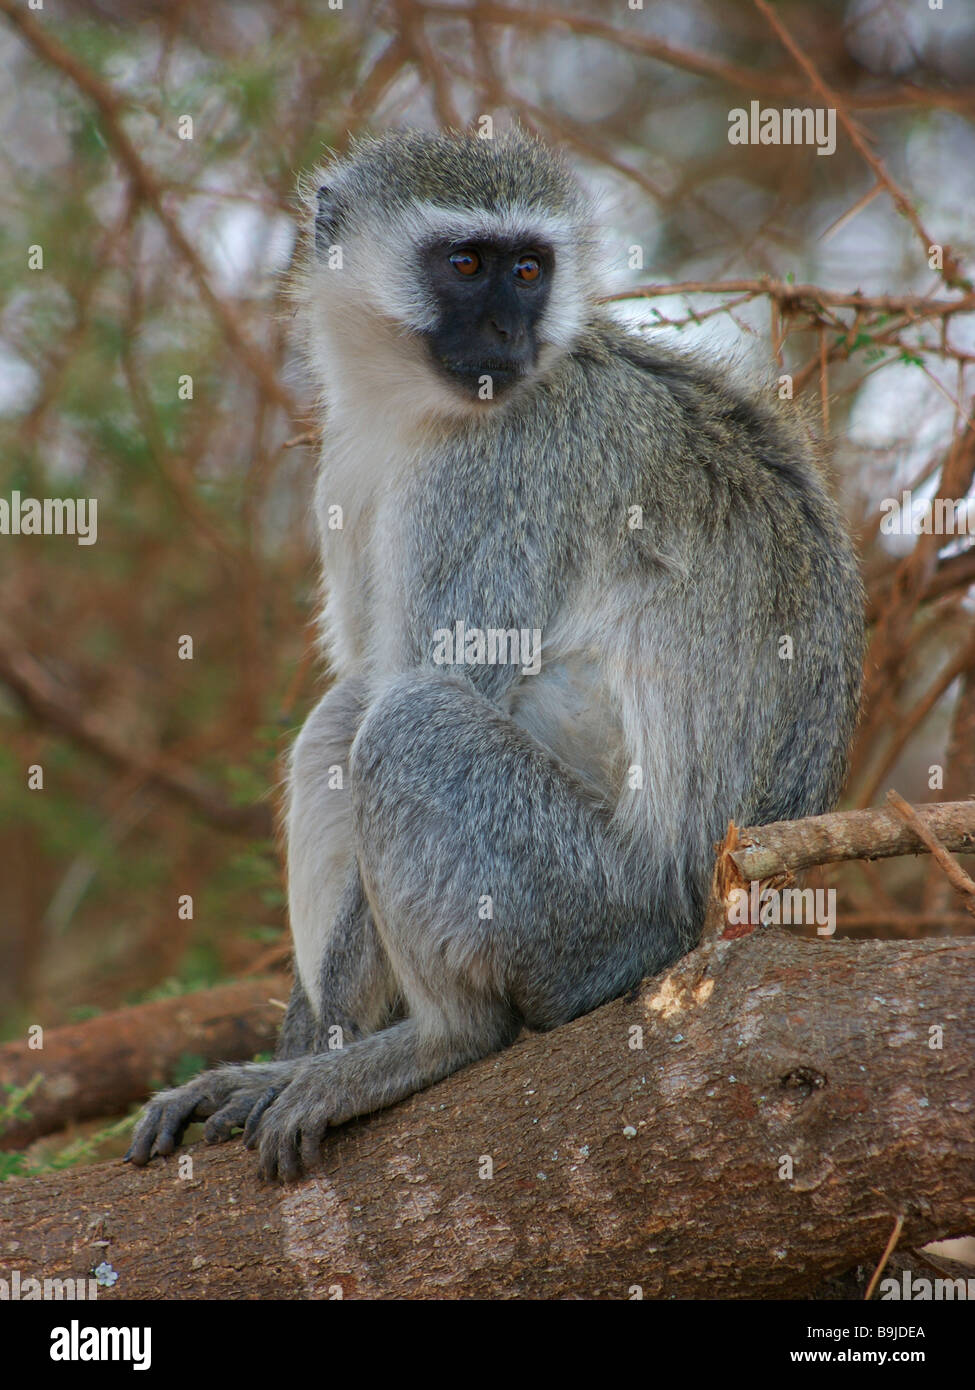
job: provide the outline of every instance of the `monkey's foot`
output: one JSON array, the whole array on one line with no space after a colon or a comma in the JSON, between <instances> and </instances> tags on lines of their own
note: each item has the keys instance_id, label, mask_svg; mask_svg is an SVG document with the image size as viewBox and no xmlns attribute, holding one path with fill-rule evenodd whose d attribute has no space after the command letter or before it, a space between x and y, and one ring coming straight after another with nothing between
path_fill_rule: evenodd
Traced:
<instances>
[{"instance_id":1,"label":"monkey's foot","mask_svg":"<svg viewBox=\"0 0 975 1390\"><path fill-rule=\"evenodd\" d=\"M252 1110L245 1127L243 1144L250 1149L259 1149L259 1174L263 1181L295 1181L319 1163L321 1146L328 1128L349 1119L354 1111L338 1086L338 1068L317 1058L312 1066L306 1063L288 1085L269 1088L260 1105Z\"/></svg>"},{"instance_id":2,"label":"monkey's foot","mask_svg":"<svg viewBox=\"0 0 975 1390\"><path fill-rule=\"evenodd\" d=\"M204 1073L188 1084L156 1095L146 1108L134 1131L133 1140L123 1159L141 1167L154 1156L171 1154L180 1143L188 1126L195 1121L207 1119L204 1136L210 1144L230 1139L233 1128L244 1127L256 1107L265 1108L287 1083L294 1070L294 1063L278 1062L228 1066Z\"/></svg>"}]
</instances>

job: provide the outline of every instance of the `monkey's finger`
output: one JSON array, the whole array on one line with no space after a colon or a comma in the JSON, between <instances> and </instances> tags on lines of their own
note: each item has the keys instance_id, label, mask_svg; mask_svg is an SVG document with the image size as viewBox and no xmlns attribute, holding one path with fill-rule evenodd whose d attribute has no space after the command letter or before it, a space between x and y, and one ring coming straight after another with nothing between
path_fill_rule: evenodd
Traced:
<instances>
[{"instance_id":1,"label":"monkey's finger","mask_svg":"<svg viewBox=\"0 0 975 1390\"><path fill-rule=\"evenodd\" d=\"M269 1184L275 1182L277 1173L275 1156L273 1151L265 1152L262 1147L258 1160L258 1173L259 1181Z\"/></svg>"},{"instance_id":2,"label":"monkey's finger","mask_svg":"<svg viewBox=\"0 0 975 1390\"><path fill-rule=\"evenodd\" d=\"M168 1156L178 1147L189 1124L192 1116L192 1110L188 1116L182 1111L175 1111L171 1108L163 1115L152 1151L154 1155Z\"/></svg>"},{"instance_id":3,"label":"monkey's finger","mask_svg":"<svg viewBox=\"0 0 975 1390\"><path fill-rule=\"evenodd\" d=\"M208 1090L202 1090L190 1086L173 1093L161 1106L161 1112L153 1153L165 1156L171 1154L180 1144L187 1128L194 1121L211 1115L221 1106L221 1099Z\"/></svg>"},{"instance_id":4,"label":"monkey's finger","mask_svg":"<svg viewBox=\"0 0 975 1390\"><path fill-rule=\"evenodd\" d=\"M260 1141L259 1177L265 1182L294 1182L303 1175L299 1150L300 1140L300 1130L292 1124L266 1125Z\"/></svg>"},{"instance_id":5,"label":"monkey's finger","mask_svg":"<svg viewBox=\"0 0 975 1390\"><path fill-rule=\"evenodd\" d=\"M265 1183L275 1183L278 1178L278 1159L277 1137L273 1136L263 1135L261 1140L258 1164L258 1172L260 1180Z\"/></svg>"},{"instance_id":6,"label":"monkey's finger","mask_svg":"<svg viewBox=\"0 0 975 1390\"><path fill-rule=\"evenodd\" d=\"M279 1141L277 1153L277 1179L282 1182L295 1182L302 1176L304 1171L301 1158L301 1129L289 1126Z\"/></svg>"},{"instance_id":7,"label":"monkey's finger","mask_svg":"<svg viewBox=\"0 0 975 1390\"><path fill-rule=\"evenodd\" d=\"M321 1152L326 1130L326 1125L316 1126L308 1128L303 1127L300 1133L300 1157L302 1169L307 1172L319 1166L321 1159Z\"/></svg>"},{"instance_id":8,"label":"monkey's finger","mask_svg":"<svg viewBox=\"0 0 975 1390\"><path fill-rule=\"evenodd\" d=\"M272 1085L267 1088L250 1110L245 1122L243 1141L246 1148L252 1149L256 1146L258 1137L258 1130L262 1118L266 1111L276 1100L284 1088L282 1085Z\"/></svg>"},{"instance_id":9,"label":"monkey's finger","mask_svg":"<svg viewBox=\"0 0 975 1390\"><path fill-rule=\"evenodd\" d=\"M123 1157L123 1161L132 1163L136 1166L145 1166L150 1159L162 1109L161 1105L153 1104L147 1109L134 1132L132 1143Z\"/></svg>"},{"instance_id":10,"label":"monkey's finger","mask_svg":"<svg viewBox=\"0 0 975 1390\"><path fill-rule=\"evenodd\" d=\"M234 1097L207 1120L204 1130L204 1140L209 1143L219 1143L230 1139L232 1130L236 1128L243 1128L254 1107L254 1094L245 1092Z\"/></svg>"}]
</instances>

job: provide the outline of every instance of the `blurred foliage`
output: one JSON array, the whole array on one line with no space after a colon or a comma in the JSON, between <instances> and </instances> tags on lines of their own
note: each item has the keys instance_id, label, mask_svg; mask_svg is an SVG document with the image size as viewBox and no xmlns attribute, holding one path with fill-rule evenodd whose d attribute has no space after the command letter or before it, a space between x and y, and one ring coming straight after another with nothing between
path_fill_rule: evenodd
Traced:
<instances>
[{"instance_id":1,"label":"blurred foliage","mask_svg":"<svg viewBox=\"0 0 975 1390\"><path fill-rule=\"evenodd\" d=\"M124 1147L119 1141L125 1138L125 1146L136 1117L134 1113L109 1124L84 1125L80 1133L66 1143L60 1135L35 1142L28 1151L10 1152L0 1150L0 1183L11 1178L29 1177L88 1164L119 1155ZM6 1099L0 1099L0 1142L5 1126L13 1120L29 1118L29 1107L25 1103L42 1080L39 1074L33 1081L20 1088L2 1087L7 1093Z\"/></svg>"}]
</instances>

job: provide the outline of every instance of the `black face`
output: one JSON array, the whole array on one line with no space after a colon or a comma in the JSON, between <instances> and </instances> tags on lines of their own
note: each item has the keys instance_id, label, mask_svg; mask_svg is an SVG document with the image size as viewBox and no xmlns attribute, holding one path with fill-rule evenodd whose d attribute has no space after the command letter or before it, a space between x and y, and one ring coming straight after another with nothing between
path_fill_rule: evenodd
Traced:
<instances>
[{"instance_id":1,"label":"black face","mask_svg":"<svg viewBox=\"0 0 975 1390\"><path fill-rule=\"evenodd\" d=\"M441 242L427 248L423 257L428 283L439 312L436 325L424 335L433 361L449 380L477 397L483 377L490 377L494 398L519 382L536 363L538 355L537 331L549 294L554 267L553 251L547 245L477 241L461 243Z\"/></svg>"}]
</instances>

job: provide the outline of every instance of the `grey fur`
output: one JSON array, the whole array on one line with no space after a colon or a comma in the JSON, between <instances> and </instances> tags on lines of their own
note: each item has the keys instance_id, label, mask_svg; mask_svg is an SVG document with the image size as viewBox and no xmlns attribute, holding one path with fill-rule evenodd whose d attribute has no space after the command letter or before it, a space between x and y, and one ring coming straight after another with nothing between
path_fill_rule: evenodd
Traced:
<instances>
[{"instance_id":1,"label":"grey fur","mask_svg":"<svg viewBox=\"0 0 975 1390\"><path fill-rule=\"evenodd\" d=\"M716 842L727 827L823 812L837 800L858 705L862 654L862 591L854 555L797 424L733 384L725 373L629 334L602 312L572 255L592 243L583 198L561 165L535 142L517 134L492 143L454 136L387 135L327 170L329 235L342 238L350 279L330 282L313 252L299 289L310 356L333 394L318 500L329 599L324 636L339 681L314 711L294 750L288 842L292 921L300 973L274 1064L228 1068L156 1098L134 1138L133 1161L172 1151L191 1117L209 1115L208 1138L223 1138L240 1123L266 1177L292 1178L315 1162L327 1127L388 1104L509 1043L521 1027L550 1029L622 993L689 950L699 934ZM532 376L500 404L450 400L413 347L422 335L423 302L391 324L366 270L380 236L387 257L398 228L407 262L418 227L444 219L483 209L530 234L532 215L578 226L575 251L557 259L550 331ZM526 676L518 664L436 666L433 634L462 620L469 628L542 630L542 672ZM378 362L398 361L404 374L381 400L356 389ZM331 533L326 518L333 500L345 506L345 529ZM363 308L353 322L347 311L353 289ZM633 506L642 508L643 529L630 529ZM338 1024L345 1046L329 1051Z\"/></svg>"}]
</instances>

